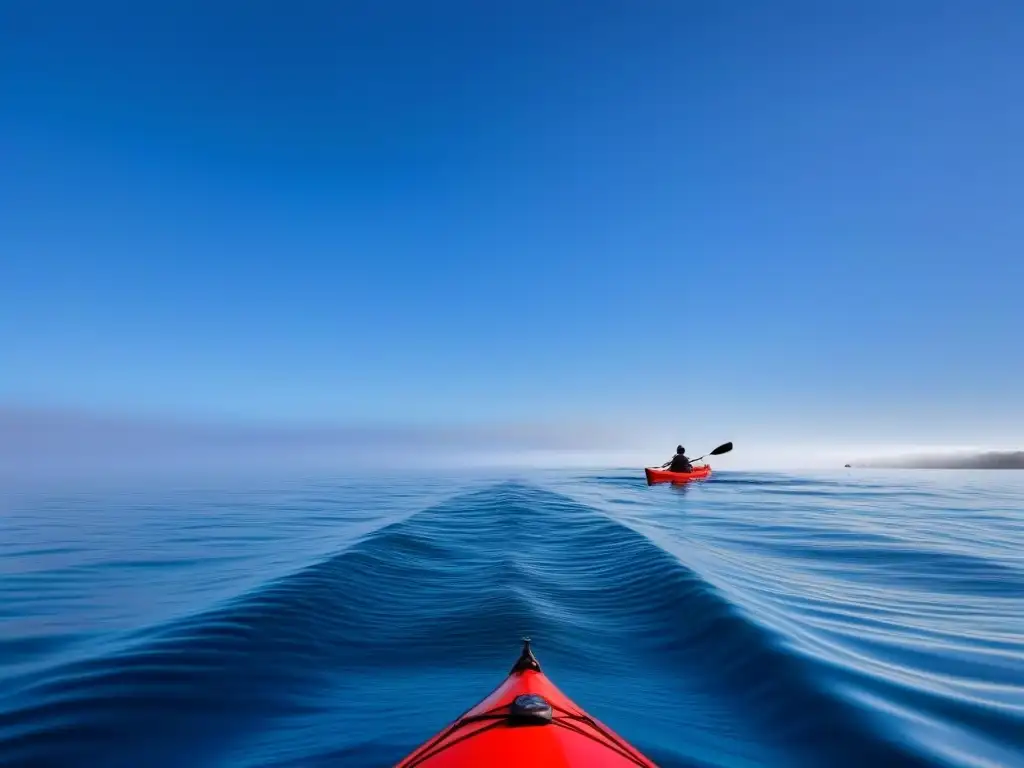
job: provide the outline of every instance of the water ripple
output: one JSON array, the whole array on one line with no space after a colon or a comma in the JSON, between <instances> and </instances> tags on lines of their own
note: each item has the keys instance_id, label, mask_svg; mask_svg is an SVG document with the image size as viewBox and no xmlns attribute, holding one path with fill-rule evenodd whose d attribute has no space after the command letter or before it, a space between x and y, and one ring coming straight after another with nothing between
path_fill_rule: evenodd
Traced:
<instances>
[{"instance_id":1,"label":"water ripple","mask_svg":"<svg viewBox=\"0 0 1024 768\"><path fill-rule=\"evenodd\" d=\"M709 482L684 488L648 487L636 472L495 478L438 478L386 485L321 480L247 491L167 491L26 497L5 514L10 534L0 545L0 764L13 766L82 765L378 766L391 764L489 690L507 667L520 635L531 634L550 676L576 700L665 766L1024 765L1024 486L941 480L824 478L721 474Z\"/></svg>"}]
</instances>

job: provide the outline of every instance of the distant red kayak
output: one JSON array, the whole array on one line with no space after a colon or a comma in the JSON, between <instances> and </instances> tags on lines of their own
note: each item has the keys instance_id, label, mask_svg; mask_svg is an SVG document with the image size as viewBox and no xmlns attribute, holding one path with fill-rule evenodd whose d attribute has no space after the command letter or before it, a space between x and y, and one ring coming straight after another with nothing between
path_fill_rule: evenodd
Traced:
<instances>
[{"instance_id":1,"label":"distant red kayak","mask_svg":"<svg viewBox=\"0 0 1024 768\"><path fill-rule=\"evenodd\" d=\"M683 483L706 478L711 474L711 467L707 465L693 467L693 471L687 473L671 472L662 468L650 467L644 468L648 484L659 483Z\"/></svg>"},{"instance_id":2,"label":"distant red kayak","mask_svg":"<svg viewBox=\"0 0 1024 768\"><path fill-rule=\"evenodd\" d=\"M657 768L654 764L608 728L584 712L559 690L543 673L526 640L520 657L504 682L482 701L404 759L394 768L524 768L621 768L632 767Z\"/></svg>"}]
</instances>

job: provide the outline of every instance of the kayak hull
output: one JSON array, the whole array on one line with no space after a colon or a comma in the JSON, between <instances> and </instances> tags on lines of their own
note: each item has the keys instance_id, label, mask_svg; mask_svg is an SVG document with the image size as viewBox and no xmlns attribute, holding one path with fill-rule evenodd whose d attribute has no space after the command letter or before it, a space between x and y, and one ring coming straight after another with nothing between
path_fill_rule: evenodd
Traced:
<instances>
[{"instance_id":1,"label":"kayak hull","mask_svg":"<svg viewBox=\"0 0 1024 768\"><path fill-rule=\"evenodd\" d=\"M655 768L655 764L601 723L584 712L545 676L531 651L527 639L522 655L507 678L494 691L434 737L423 744L397 764L395 768L520 768L526 766L541 768Z\"/></svg>"},{"instance_id":2,"label":"kayak hull","mask_svg":"<svg viewBox=\"0 0 1024 768\"><path fill-rule=\"evenodd\" d=\"M648 484L663 483L673 483L678 484L690 482L697 480L705 479L710 476L712 471L710 466L704 465L693 468L692 472L685 473L671 472L662 468L652 467L645 468L645 473Z\"/></svg>"}]
</instances>

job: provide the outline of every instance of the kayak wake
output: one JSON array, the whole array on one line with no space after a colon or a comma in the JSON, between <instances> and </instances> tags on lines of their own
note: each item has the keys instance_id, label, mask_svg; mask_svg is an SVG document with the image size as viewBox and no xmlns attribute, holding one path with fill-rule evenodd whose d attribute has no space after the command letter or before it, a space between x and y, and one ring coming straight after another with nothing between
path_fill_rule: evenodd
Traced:
<instances>
[{"instance_id":1,"label":"kayak wake","mask_svg":"<svg viewBox=\"0 0 1024 768\"><path fill-rule=\"evenodd\" d=\"M0 763L13 766L43 764L182 765L181 734L189 734L191 764L263 765L271 743L281 765L394 765L483 697L508 670L510 649L521 636L530 636L543 651L544 670L571 700L659 766L927 764L835 691L836 670L799 651L718 583L700 538L677 526L680 538L671 547L621 517L620 510L529 483L506 482L459 494L372 530L330 556L204 611L110 638L83 655L8 680L0 707ZM657 495L679 505L692 497ZM642 478L627 489L639 494Z\"/></svg>"}]
</instances>

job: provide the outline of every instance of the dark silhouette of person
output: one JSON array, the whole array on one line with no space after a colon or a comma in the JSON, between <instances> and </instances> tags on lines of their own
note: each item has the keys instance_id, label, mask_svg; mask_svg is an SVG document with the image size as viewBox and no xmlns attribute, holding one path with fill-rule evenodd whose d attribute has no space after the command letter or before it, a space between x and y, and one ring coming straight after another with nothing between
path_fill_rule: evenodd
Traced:
<instances>
[{"instance_id":1,"label":"dark silhouette of person","mask_svg":"<svg viewBox=\"0 0 1024 768\"><path fill-rule=\"evenodd\" d=\"M691 461L685 454L685 449L681 444L676 448L676 453L670 461L661 466L672 472L676 472L685 473L693 471L693 467Z\"/></svg>"}]
</instances>

